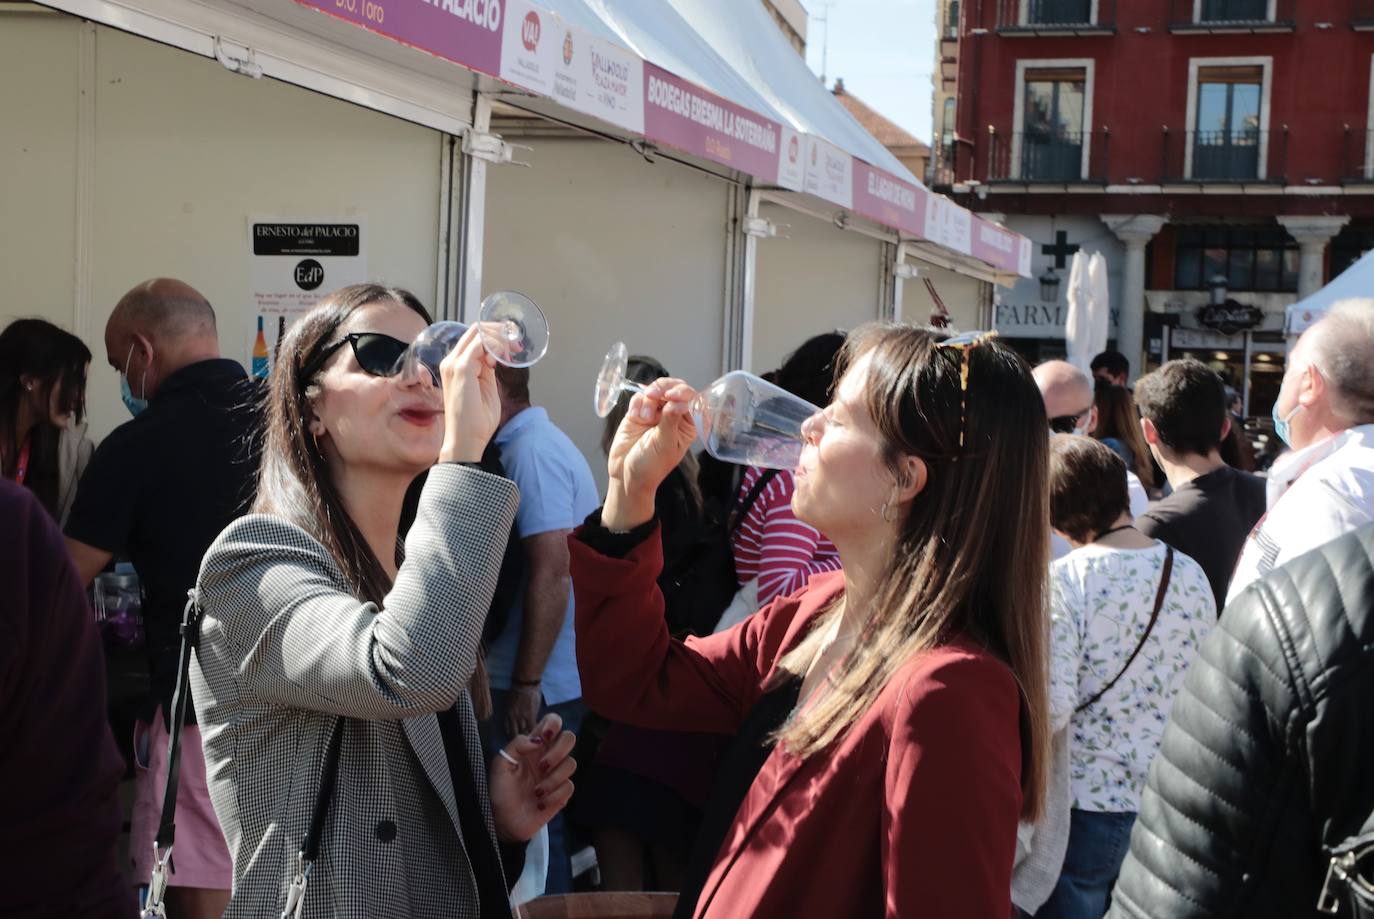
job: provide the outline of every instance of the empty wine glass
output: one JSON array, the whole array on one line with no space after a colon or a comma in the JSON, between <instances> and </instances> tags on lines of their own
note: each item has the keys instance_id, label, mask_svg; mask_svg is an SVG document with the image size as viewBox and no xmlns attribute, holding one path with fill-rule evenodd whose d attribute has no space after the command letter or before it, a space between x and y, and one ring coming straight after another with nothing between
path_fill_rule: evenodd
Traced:
<instances>
[{"instance_id":1,"label":"empty wine glass","mask_svg":"<svg viewBox=\"0 0 1374 919\"><path fill-rule=\"evenodd\" d=\"M547 350L550 337L548 322L536 304L525 295L512 291L499 291L483 299L479 312L478 323L484 349L499 362L507 366L521 368L531 366L542 358ZM441 321L431 325L397 358L396 373L408 374L423 366L430 374L436 386L441 385L440 365L468 328L467 324L455 321Z\"/></svg>"},{"instance_id":2,"label":"empty wine glass","mask_svg":"<svg viewBox=\"0 0 1374 919\"><path fill-rule=\"evenodd\" d=\"M804 441L800 428L807 418L819 411L817 407L781 388L745 371L733 371L724 375L697 394L690 407L701 443L712 456L725 462L791 471L798 465ZM594 398L597 415L604 418L610 414L623 392L643 393L647 387L627 379L628 351L623 342L617 342L608 352L597 376Z\"/></svg>"}]
</instances>

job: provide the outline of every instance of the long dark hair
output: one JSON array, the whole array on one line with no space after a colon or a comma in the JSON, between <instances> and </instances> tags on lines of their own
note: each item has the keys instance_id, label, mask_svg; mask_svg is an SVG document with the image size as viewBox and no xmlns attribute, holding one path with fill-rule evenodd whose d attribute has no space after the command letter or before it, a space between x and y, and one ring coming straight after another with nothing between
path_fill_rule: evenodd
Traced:
<instances>
[{"instance_id":1,"label":"long dark hair","mask_svg":"<svg viewBox=\"0 0 1374 919\"><path fill-rule=\"evenodd\" d=\"M57 389L59 410L72 414L78 423L84 416L87 366L92 358L91 352L78 337L42 319L19 319L10 323L0 334L0 456L3 460L3 476L12 478L16 473L21 438L18 423L20 400L31 398L41 403L41 413L30 435L30 451L25 483L51 513L55 513L59 499L60 471L58 467L58 446L61 430L50 423L49 407L53 390ZM25 391L22 381L23 376L33 376L37 382L37 393Z\"/></svg>"},{"instance_id":2,"label":"long dark hair","mask_svg":"<svg viewBox=\"0 0 1374 919\"><path fill-rule=\"evenodd\" d=\"M1098 412L1098 420L1093 435L1098 441L1113 437L1125 444L1132 453L1132 469L1146 488L1154 488L1154 476L1151 456L1139 425L1139 416L1134 399L1130 391L1124 387L1098 380L1094 388L1094 399Z\"/></svg>"},{"instance_id":3,"label":"long dark hair","mask_svg":"<svg viewBox=\"0 0 1374 919\"><path fill-rule=\"evenodd\" d=\"M308 427L312 400L319 394L318 369L308 379L303 371L324 349L335 342L338 331L356 311L371 304L390 302L410 309L428 323L433 320L421 302L407 290L374 284L354 284L331 293L292 325L280 343L277 360L268 380L265 439L253 512L277 516L301 528L326 548L357 596L380 606L391 586L390 577L345 508L322 453ZM485 670L479 657L471 688L474 707L481 718L490 712L490 699Z\"/></svg>"},{"instance_id":4,"label":"long dark hair","mask_svg":"<svg viewBox=\"0 0 1374 919\"><path fill-rule=\"evenodd\" d=\"M1048 618L1045 604L1049 538L1047 421L1043 401L1026 364L1012 348L993 338L966 350L939 347L945 333L900 324L874 323L857 329L847 340L836 371L838 377L865 355L872 354L865 389L866 406L882 438L887 461L900 480L902 456L917 455L928 465L928 480L902 524L863 633L835 675L831 691L786 725L778 735L795 755L808 756L823 751L872 706L896 671L915 655L963 637L988 648L1007 662L1022 691L1022 776L1023 816L1034 819L1042 806L1050 740L1048 700ZM805 673L825 640L830 617L842 614L838 604L778 666L791 674ZM968 369L966 399L960 376L965 361Z\"/></svg>"}]
</instances>

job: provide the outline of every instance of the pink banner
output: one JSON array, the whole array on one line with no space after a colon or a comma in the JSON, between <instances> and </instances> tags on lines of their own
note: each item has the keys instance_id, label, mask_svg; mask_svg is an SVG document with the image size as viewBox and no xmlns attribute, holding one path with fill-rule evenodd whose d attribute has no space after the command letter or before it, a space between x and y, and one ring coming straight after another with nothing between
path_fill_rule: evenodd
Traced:
<instances>
[{"instance_id":1,"label":"pink banner","mask_svg":"<svg viewBox=\"0 0 1374 919\"><path fill-rule=\"evenodd\" d=\"M1022 273L1021 256L1021 236L983 218L975 216L971 242L971 255L1000 269L1014 273Z\"/></svg>"},{"instance_id":2,"label":"pink banner","mask_svg":"<svg viewBox=\"0 0 1374 919\"><path fill-rule=\"evenodd\" d=\"M360 26L398 42L420 49L471 69L499 77L500 70L504 0L295 0L301 5L316 9Z\"/></svg>"},{"instance_id":3,"label":"pink banner","mask_svg":"<svg viewBox=\"0 0 1374 919\"><path fill-rule=\"evenodd\" d=\"M646 61L645 69L644 137L753 175L766 182L775 183L778 177L781 128L777 123L698 87Z\"/></svg>"},{"instance_id":4,"label":"pink banner","mask_svg":"<svg viewBox=\"0 0 1374 919\"><path fill-rule=\"evenodd\" d=\"M924 235L926 218L926 191L892 176L856 158L853 163L853 211L886 225L919 235Z\"/></svg>"}]
</instances>

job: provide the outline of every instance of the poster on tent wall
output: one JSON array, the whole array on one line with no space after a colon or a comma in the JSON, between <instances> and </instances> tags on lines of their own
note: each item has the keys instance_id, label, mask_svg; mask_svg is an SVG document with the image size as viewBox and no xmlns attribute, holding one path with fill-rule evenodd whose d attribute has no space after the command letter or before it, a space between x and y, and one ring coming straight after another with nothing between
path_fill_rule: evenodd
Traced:
<instances>
[{"instance_id":1,"label":"poster on tent wall","mask_svg":"<svg viewBox=\"0 0 1374 919\"><path fill-rule=\"evenodd\" d=\"M644 62L637 55L611 42L559 21L555 51L555 76L554 97L567 106L638 134L644 134Z\"/></svg>"},{"instance_id":2,"label":"poster on tent wall","mask_svg":"<svg viewBox=\"0 0 1374 919\"><path fill-rule=\"evenodd\" d=\"M782 125L685 81L647 61L644 65L644 136L746 173L771 183L777 182Z\"/></svg>"},{"instance_id":3,"label":"poster on tent wall","mask_svg":"<svg viewBox=\"0 0 1374 919\"><path fill-rule=\"evenodd\" d=\"M804 190L808 193L846 208L851 208L853 204L853 174L855 160L851 155L837 146L813 135L806 135L806 151Z\"/></svg>"},{"instance_id":4,"label":"poster on tent wall","mask_svg":"<svg viewBox=\"0 0 1374 919\"><path fill-rule=\"evenodd\" d=\"M264 376L280 332L326 294L344 286L368 280L365 222L359 218L291 219L252 217L248 218L252 307L257 322L252 324L244 364L257 376Z\"/></svg>"},{"instance_id":5,"label":"poster on tent wall","mask_svg":"<svg viewBox=\"0 0 1374 919\"><path fill-rule=\"evenodd\" d=\"M295 0L300 4L355 24L385 37L493 76L499 75L503 36L504 0L444 0L438 3L427 0Z\"/></svg>"},{"instance_id":6,"label":"poster on tent wall","mask_svg":"<svg viewBox=\"0 0 1374 919\"><path fill-rule=\"evenodd\" d=\"M499 75L502 80L545 96L554 96L555 77L562 32L560 17L525 0L506 0Z\"/></svg>"},{"instance_id":7,"label":"poster on tent wall","mask_svg":"<svg viewBox=\"0 0 1374 919\"><path fill-rule=\"evenodd\" d=\"M791 127L781 126L777 183L780 187L794 191L804 190L805 174L805 137Z\"/></svg>"}]
</instances>

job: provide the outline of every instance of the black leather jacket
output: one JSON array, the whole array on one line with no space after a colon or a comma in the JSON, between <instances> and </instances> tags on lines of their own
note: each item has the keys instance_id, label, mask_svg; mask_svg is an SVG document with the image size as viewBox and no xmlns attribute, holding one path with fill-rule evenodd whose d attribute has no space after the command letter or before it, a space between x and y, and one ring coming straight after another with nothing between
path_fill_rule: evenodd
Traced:
<instances>
[{"instance_id":1,"label":"black leather jacket","mask_svg":"<svg viewBox=\"0 0 1374 919\"><path fill-rule=\"evenodd\" d=\"M1276 917L1312 917L1327 873L1329 850L1360 831L1374 812L1374 527L1367 527L1298 558L1256 583L1226 608L1219 625L1207 639L1176 700L1144 792L1130 848L1113 895L1111 917Z\"/></svg>"}]
</instances>

